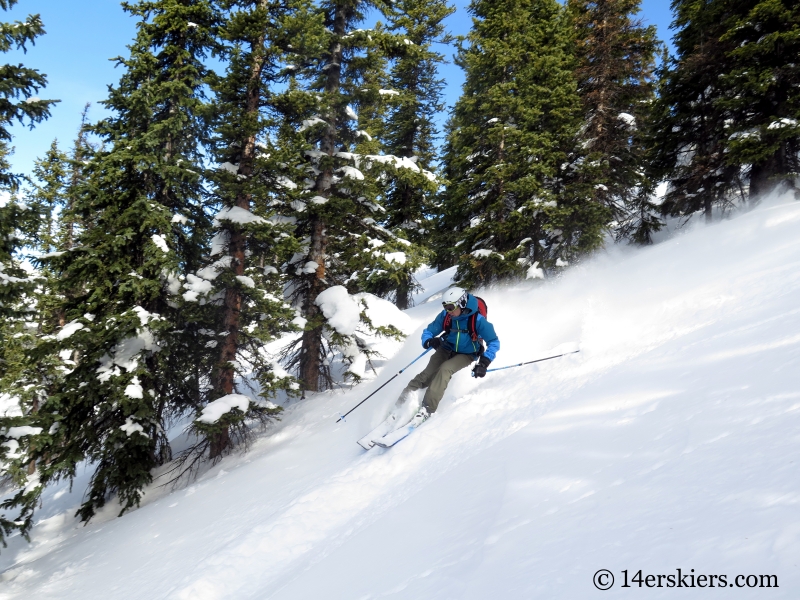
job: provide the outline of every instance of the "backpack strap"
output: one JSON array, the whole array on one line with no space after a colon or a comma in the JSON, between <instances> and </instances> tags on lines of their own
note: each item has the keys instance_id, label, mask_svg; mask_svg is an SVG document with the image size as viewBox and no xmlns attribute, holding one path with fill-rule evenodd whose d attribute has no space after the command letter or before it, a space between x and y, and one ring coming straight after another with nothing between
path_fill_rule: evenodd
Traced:
<instances>
[{"instance_id":1,"label":"backpack strap","mask_svg":"<svg viewBox=\"0 0 800 600\"><path fill-rule=\"evenodd\" d=\"M480 313L475 311L469 318L467 322L467 329L473 341L477 341L479 338L477 331L477 319ZM445 335L450 333L452 326L452 316L448 313L445 317L443 323L443 328Z\"/></svg>"},{"instance_id":2,"label":"backpack strap","mask_svg":"<svg viewBox=\"0 0 800 600\"><path fill-rule=\"evenodd\" d=\"M477 318L479 313L477 312L469 317L468 322L468 330L473 341L473 342L478 341L479 338L477 332Z\"/></svg>"}]
</instances>

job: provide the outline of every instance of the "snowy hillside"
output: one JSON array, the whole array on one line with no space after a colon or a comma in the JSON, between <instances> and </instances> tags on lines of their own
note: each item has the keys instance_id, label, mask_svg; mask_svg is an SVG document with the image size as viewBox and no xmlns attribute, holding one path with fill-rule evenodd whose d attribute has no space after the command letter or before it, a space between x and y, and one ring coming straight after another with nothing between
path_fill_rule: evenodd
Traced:
<instances>
[{"instance_id":1,"label":"snowy hillside","mask_svg":"<svg viewBox=\"0 0 800 600\"><path fill-rule=\"evenodd\" d=\"M433 275L422 298L432 298L407 312L417 327L376 378L352 389L321 394L287 408L282 421L244 453L228 457L193 484L177 491L153 487L141 508L117 520L111 508L85 528L72 519L87 478L47 491L30 544L15 538L0 556L0 599L355 599L706 598L797 598L800 585L800 203L775 200L727 222L689 227L661 244L643 250L618 248L549 282L483 292L502 345L493 367L546 356L556 349L580 348L580 353L537 365L491 373L479 381L462 372L455 377L436 415L394 449L364 451L354 442L381 420L403 386L422 366L422 360L340 424L335 419L419 354L418 334L437 312L436 292L447 285L447 274ZM747 586L747 575L776 575L779 589L734 589L729 593L706 590L712 575ZM599 569L609 569L617 580L611 591L596 591L592 578ZM667 585L678 569L693 576L696 588L677 591ZM622 588L625 569L631 579L641 569L643 587Z\"/></svg>"}]
</instances>

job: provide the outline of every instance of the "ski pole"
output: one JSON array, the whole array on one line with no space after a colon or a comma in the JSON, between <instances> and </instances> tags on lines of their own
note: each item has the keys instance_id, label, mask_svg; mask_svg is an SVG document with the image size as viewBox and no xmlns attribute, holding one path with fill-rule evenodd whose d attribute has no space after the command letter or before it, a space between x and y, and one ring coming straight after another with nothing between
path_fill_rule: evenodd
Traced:
<instances>
[{"instance_id":1,"label":"ski pole","mask_svg":"<svg viewBox=\"0 0 800 600\"><path fill-rule=\"evenodd\" d=\"M343 419L376 393L401 374L412 365L430 351L431 348L429 347L422 353L410 363L407 365L368 396L343 415L340 416L336 423L343 420Z\"/></svg>"},{"instance_id":2,"label":"ski pole","mask_svg":"<svg viewBox=\"0 0 800 600\"><path fill-rule=\"evenodd\" d=\"M580 352L577 350L574 351L548 357L530 361L512 365L508 366L490 369L487 369L487 373L492 371L496 371L513 368L519 367L525 365L536 363L553 359L561 357L567 355Z\"/></svg>"}]
</instances>

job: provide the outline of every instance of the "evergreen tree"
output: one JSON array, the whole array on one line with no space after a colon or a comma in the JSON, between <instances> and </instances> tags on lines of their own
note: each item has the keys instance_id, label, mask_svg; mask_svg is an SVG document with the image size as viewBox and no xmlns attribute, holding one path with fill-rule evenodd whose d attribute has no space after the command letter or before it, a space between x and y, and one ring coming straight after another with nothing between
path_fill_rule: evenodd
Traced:
<instances>
[{"instance_id":1,"label":"evergreen tree","mask_svg":"<svg viewBox=\"0 0 800 600\"><path fill-rule=\"evenodd\" d=\"M71 188L76 183L75 170L83 166L68 158L54 142L43 158L34 162L32 189L24 189L27 210L29 229L25 244L27 250L33 253L33 262L38 265L35 286L30 287L21 304L25 311L20 320L6 320L5 325L13 335L6 336L0 358L4 368L0 372L0 390L8 390L16 399L28 421L38 410L40 404L56 386L73 357L48 354L37 351L43 343L65 325L62 299L57 291L60 274L41 262L52 256L51 252L64 252L70 245L72 220L67 213ZM35 472L35 461L30 459L26 448L27 444L23 443L11 464L5 469L17 483L23 484L22 474L31 475ZM77 140L83 140L82 131Z\"/></svg>"},{"instance_id":2,"label":"evergreen tree","mask_svg":"<svg viewBox=\"0 0 800 600\"><path fill-rule=\"evenodd\" d=\"M319 9L325 27L309 38L307 49L312 53L297 57L298 80L308 84L305 103L306 111L297 111L294 117L312 147L304 152L307 159L307 194L302 202L295 203L296 235L302 246L286 265L291 280L290 293L305 329L296 347L291 349L290 365L297 368L304 390L317 391L332 384L330 365L333 351L338 348L348 365L356 356L370 352L356 331L358 319L343 319L339 312L345 305L352 309L353 299L347 298L344 286L360 277L361 273L391 268L391 255L404 250L406 241L399 239L378 222L386 209L378 204L379 183L388 179L387 165L403 168L404 162L397 157L379 154L364 154L371 134L362 127L360 108L367 123L374 119L374 112L368 109L381 78L375 76L374 60L368 52L396 51L403 42L401 37L387 33L380 25L372 30L354 29L369 8L386 9L384 3L355 0L334 0L321 3ZM363 265L367 252L375 259L384 261L378 269ZM316 42L317 52L310 51Z\"/></svg>"},{"instance_id":3,"label":"evergreen tree","mask_svg":"<svg viewBox=\"0 0 800 600\"><path fill-rule=\"evenodd\" d=\"M36 393L22 384L21 376L25 368L25 353L36 336L37 305L36 298L42 282L40 274L33 272L29 264L24 262L20 252L32 252L43 220L40 213L34 207L22 202L16 194L7 200L0 200L0 395L6 403L10 401L19 408L15 416L0 416L0 481L9 480L16 486L26 485L28 435L13 434L9 428L22 428L15 431L22 431L31 424L32 414L36 409ZM0 515L0 541L17 526ZM8 164L3 160L3 166L7 168ZM4 503L3 508L10 507Z\"/></svg>"},{"instance_id":4,"label":"evergreen tree","mask_svg":"<svg viewBox=\"0 0 800 600\"><path fill-rule=\"evenodd\" d=\"M206 296L210 298L209 332L221 331L205 344L214 348L219 341L209 398L213 401L230 396L251 378L257 380L264 403L250 402L246 410L231 409L217 423L201 416L196 426L207 437L211 458L215 458L232 445L232 435L246 432L245 419L266 418L279 410L265 400L278 387L291 387L291 378L277 376L274 364L263 348L264 344L292 327L293 311L282 299L284 280L277 268L293 247L293 238L285 223L272 219L278 207L285 206L295 199L297 187L287 164L294 152L274 144L283 118L277 106L279 94L276 88L284 83L288 73L282 66L287 48L306 22L309 9L305 1L238 0L226 2L224 7L230 11L219 33L225 44L226 76L214 78L211 88L215 91L213 155L221 167L210 172L214 198L221 209L216 218L219 252L210 257L212 263L196 274L187 287L206 286L208 281L214 281ZM197 298L191 291L184 298Z\"/></svg>"},{"instance_id":5,"label":"evergreen tree","mask_svg":"<svg viewBox=\"0 0 800 600\"><path fill-rule=\"evenodd\" d=\"M82 186L84 182L84 174L85 164L95 150L93 146L88 140L88 116L90 105L88 102L84 107L81 116L81 123L71 151L69 159L68 182L66 188L66 196L62 214L59 219L59 246L61 250L66 251L73 248L76 229L84 228L90 225L91 221L85 222L77 220L76 213L73 209L81 193Z\"/></svg>"},{"instance_id":6,"label":"evergreen tree","mask_svg":"<svg viewBox=\"0 0 800 600\"><path fill-rule=\"evenodd\" d=\"M29 241L34 241L39 225L39 214L20 200L15 187L3 189L0 185L0 193L8 196L0 199L0 321L13 320L21 316L20 298L32 291L35 282L17 252ZM6 148L0 145L0 170L9 175L10 166L6 159ZM5 343L5 337L1 337L0 343Z\"/></svg>"},{"instance_id":7,"label":"evergreen tree","mask_svg":"<svg viewBox=\"0 0 800 600\"><path fill-rule=\"evenodd\" d=\"M450 43L450 36L445 34L443 20L455 10L444 0L431 1L403 0L395 4L388 28L405 36L399 55L394 59L389 77L389 89L379 91L381 99L391 104L383 136L386 153L399 157L405 166L409 161L419 168L396 168L387 189L384 202L387 210L386 227L411 242L402 254L404 269L393 269L371 278L365 288L381 296L392 295L398 308L405 309L411 305L411 294L417 285L413 274L428 257L425 247L430 245L431 231L427 228L428 217L432 212L439 181L432 173L437 158L435 117L445 108L442 99L443 80L437 77L437 67L445 58L431 48L434 43Z\"/></svg>"},{"instance_id":8,"label":"evergreen tree","mask_svg":"<svg viewBox=\"0 0 800 600\"><path fill-rule=\"evenodd\" d=\"M21 321L7 323L14 332L3 348L4 361L7 367L0 376L0 389L9 390L16 398L22 413L22 420L18 420L16 427L30 427L35 421L40 406L61 376L68 358L62 359L58 356L38 355L35 350L44 336L53 335L60 326L57 316L58 297L54 292L58 275L45 266L37 269L34 287L24 297L23 307L26 311ZM31 222L33 227L26 239L26 250L32 254L34 263L38 263L37 257L46 256L58 247L57 232L60 213L63 207L68 166L68 160L55 140L43 158L35 161L33 172L32 190L25 190L26 204L36 219ZM31 439L27 436L5 470L16 483L22 485L26 476L34 475L36 463L30 459Z\"/></svg>"},{"instance_id":9,"label":"evergreen tree","mask_svg":"<svg viewBox=\"0 0 800 600\"><path fill-rule=\"evenodd\" d=\"M350 147L353 151L347 154L367 177L360 184L358 201L371 212L366 222L372 231L354 237L354 243L347 244L338 257L352 274L347 280L347 288L353 293L365 291L407 305L415 285L414 274L425 260L426 252L422 247L409 241L405 230L397 228L387 229L387 223L392 217L392 211L385 206L393 190L404 182L424 178L429 187L435 176L417 165L417 159L393 154L387 142L397 90L392 88L387 71L388 57L398 58L411 43L398 44L398 37L385 33L380 25L368 37L379 43L365 46L362 54L352 57L348 70L353 74L357 74L361 82L351 104L358 112L356 140Z\"/></svg>"},{"instance_id":10,"label":"evergreen tree","mask_svg":"<svg viewBox=\"0 0 800 600\"><path fill-rule=\"evenodd\" d=\"M645 135L648 129L649 108L654 96L654 61L657 44L654 26L644 27L636 17L640 9L640 0L569 0L568 4L576 35L575 49L578 62L576 72L579 92L583 101L584 122L579 137L584 153L581 174L587 195L610 210L612 218L620 225L617 233L638 239L648 236L639 229L651 230L654 224L649 218L641 218L641 194L647 188Z\"/></svg>"},{"instance_id":11,"label":"evergreen tree","mask_svg":"<svg viewBox=\"0 0 800 600\"><path fill-rule=\"evenodd\" d=\"M19 64L0 64L0 193L8 198L0 198L0 393L10 393L24 409L25 402L16 394L19 390L7 387L18 367L20 335L28 326L26 320L31 307L29 298L36 282L22 266L17 254L19 249L33 239L39 226L39 214L15 199L22 177L11 172L8 157L11 152L9 144L12 138L9 128L14 121L34 125L49 117L50 108L55 101L39 99L35 94L46 85L46 76L38 71ZM24 22L0 23L0 52L6 53L13 48L25 50L45 31L38 15L30 15ZM28 427L29 416L23 412L22 416L0 419L0 464L18 461L31 435L12 436L9 427ZM16 529L26 532L31 524L30 519L10 520L0 514L0 541L5 545L4 537ZM22 471L13 469L8 471L17 484L25 483ZM16 4L16 0L0 0L0 9L6 11ZM27 492L29 498L38 493L35 489ZM11 502L4 502L2 508L12 508Z\"/></svg>"},{"instance_id":12,"label":"evergreen tree","mask_svg":"<svg viewBox=\"0 0 800 600\"><path fill-rule=\"evenodd\" d=\"M608 219L602 208L567 189L565 178L575 164L574 145L580 117L580 103L573 74L570 31L563 9L555 0L497 1L474 0L468 8L473 15L473 27L458 54L458 62L466 71L466 83L448 126L445 164L448 187L443 196L441 234L437 244L439 266L458 263L457 279L471 288L522 275L531 278L544 276L542 269L558 266L575 253L588 250L600 243L602 230Z\"/></svg>"},{"instance_id":13,"label":"evergreen tree","mask_svg":"<svg viewBox=\"0 0 800 600\"><path fill-rule=\"evenodd\" d=\"M3 148L3 159L11 152L8 145L12 138L9 128L13 121L33 125L42 121L50 116L50 107L58 101L41 99L34 95L46 85L46 76L34 69L28 68L20 64L15 65L5 64L0 67L0 142ZM45 33L40 15L28 15L24 22L0 23L0 52L5 53L14 48L26 51L29 44L34 46L36 38ZM10 173L8 165L4 162L0 171L0 186L6 189L19 187L20 176ZM18 0L0 0L0 9L7 11L16 4Z\"/></svg>"},{"instance_id":14,"label":"evergreen tree","mask_svg":"<svg viewBox=\"0 0 800 600\"><path fill-rule=\"evenodd\" d=\"M776 186L794 189L797 196L800 191L797 178L800 173L800 65L797 58L800 53L800 5L788 0L750 0L742 2L721 2L717 2L726 6L730 17L725 20L720 42L726 49L726 67L720 77L724 93L717 102L720 110L725 116L725 147L728 166L746 168L749 181L749 195L751 199L767 193Z\"/></svg>"},{"instance_id":15,"label":"evergreen tree","mask_svg":"<svg viewBox=\"0 0 800 600\"><path fill-rule=\"evenodd\" d=\"M652 244L654 234L662 229L664 224L661 218L662 211L656 198L658 182L652 177L651 158L658 130L658 123L652 118L654 103L650 102L647 108L646 115L637 127L644 150L643 156L645 163L639 177L638 185L628 199L625 217L618 225L616 234L618 240L625 239L635 244L642 245Z\"/></svg>"},{"instance_id":16,"label":"evergreen tree","mask_svg":"<svg viewBox=\"0 0 800 600\"><path fill-rule=\"evenodd\" d=\"M46 85L46 76L35 70L22 65L0 64L0 192L11 197L18 191L21 180L20 176L11 172L8 160L11 150L8 143L13 139L9 129L13 122L37 124L50 116L50 107L57 101L40 99L34 95ZM0 205L0 320L10 319L16 312L16 303L20 296L30 290L31 283L15 257L21 234L36 227L36 214L16 201L1 200ZM39 15L30 15L24 22L0 23L0 52L5 53L14 48L26 50L28 46L35 44L35 39L45 32ZM16 4L16 0L0 0L0 8L6 11Z\"/></svg>"},{"instance_id":17,"label":"evergreen tree","mask_svg":"<svg viewBox=\"0 0 800 600\"><path fill-rule=\"evenodd\" d=\"M81 176L85 181L70 210L83 222L71 250L51 260L52 268L62 274L58 291L63 294L66 325L38 349L42 354L74 357L61 383L43 402L35 418L39 430L31 456L38 461L40 487L58 478L75 476L77 464L85 459L96 466L79 515L86 521L116 492L124 511L138 504L143 486L151 481L151 469L171 458L165 431L169 418L192 409L200 402L196 333L185 321L174 295L180 290L179 274L197 269L208 229L200 181L202 162L198 144L205 136L202 89L206 71L202 62L213 43L212 29L217 17L207 0L159 0L123 4L124 9L141 20L128 58L117 58L125 70L117 87L110 88L105 105L113 114L90 128L105 144L92 154ZM37 499L20 493L16 498L28 525Z\"/></svg>"},{"instance_id":18,"label":"evergreen tree","mask_svg":"<svg viewBox=\"0 0 800 600\"><path fill-rule=\"evenodd\" d=\"M653 142L652 179L670 182L661 207L664 214L678 216L703 211L707 220L712 219L712 206L727 207L740 189L739 168L728 161L725 153L727 144L725 128L729 113L722 108L720 101L725 95L720 76L728 69L728 55L733 48L731 43L721 39L730 14L727 0L680 0L673 3L675 18L672 27L678 30L674 38L677 55L661 65L662 70L653 118L660 126Z\"/></svg>"},{"instance_id":19,"label":"evergreen tree","mask_svg":"<svg viewBox=\"0 0 800 600\"><path fill-rule=\"evenodd\" d=\"M29 195L28 204L44 218L36 239L36 250L46 254L55 250L58 245L59 228L58 223L60 214L66 207L66 190L68 183L67 179L69 174L69 160L66 154L59 149L57 140L54 140L43 158L35 161L33 172L35 180L33 186L33 193Z\"/></svg>"}]
</instances>

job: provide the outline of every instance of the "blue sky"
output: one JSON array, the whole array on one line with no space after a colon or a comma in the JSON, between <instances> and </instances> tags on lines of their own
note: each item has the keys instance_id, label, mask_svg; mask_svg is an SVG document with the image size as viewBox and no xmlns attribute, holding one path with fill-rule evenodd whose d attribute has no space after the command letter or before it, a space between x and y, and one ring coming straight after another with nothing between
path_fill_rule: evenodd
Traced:
<instances>
[{"instance_id":1,"label":"blue sky","mask_svg":"<svg viewBox=\"0 0 800 600\"><path fill-rule=\"evenodd\" d=\"M4 21L23 20L27 14L40 13L46 32L26 54L14 52L7 54L4 62L19 63L47 74L48 86L38 95L42 98L62 100L53 110L51 118L31 131L19 124L13 127L15 153L10 159L15 172L30 172L34 160L43 155L53 140L57 138L62 149L70 148L77 132L83 106L91 101L90 120L96 120L105 113L99 103L107 94L107 85L116 83L121 73L110 59L116 56L127 56L127 47L135 33L135 20L123 12L117 0L21 0L13 9L0 17ZM671 35L669 25L671 18L669 3L664 0L643 0L641 16L646 23L656 25L660 39L667 40ZM462 71L451 64L443 66L442 75L448 85L444 95L449 107L458 97L463 79ZM449 18L448 27L452 34L467 34L471 22L466 10L469 0L455 0L456 13Z\"/></svg>"}]
</instances>

